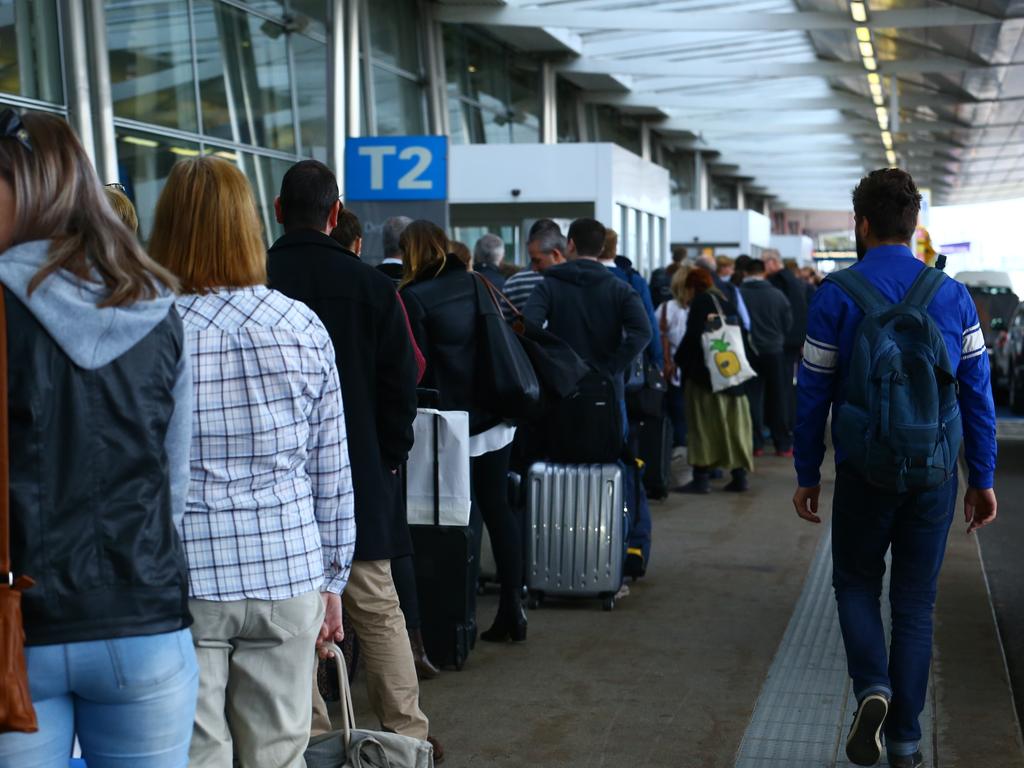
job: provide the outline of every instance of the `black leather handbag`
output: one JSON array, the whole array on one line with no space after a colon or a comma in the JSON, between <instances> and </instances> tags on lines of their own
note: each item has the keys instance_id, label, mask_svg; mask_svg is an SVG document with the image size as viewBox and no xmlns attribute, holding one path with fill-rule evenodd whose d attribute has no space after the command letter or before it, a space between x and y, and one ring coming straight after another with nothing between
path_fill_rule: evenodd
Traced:
<instances>
[{"instance_id":1,"label":"black leather handbag","mask_svg":"<svg viewBox=\"0 0 1024 768\"><path fill-rule=\"evenodd\" d=\"M496 290L483 276L474 274L477 309L477 342L478 348L476 373L481 402L488 411L504 419L515 419L526 415L539 404L541 393L540 384L532 363L515 331L505 320L495 296Z\"/></svg>"}]
</instances>

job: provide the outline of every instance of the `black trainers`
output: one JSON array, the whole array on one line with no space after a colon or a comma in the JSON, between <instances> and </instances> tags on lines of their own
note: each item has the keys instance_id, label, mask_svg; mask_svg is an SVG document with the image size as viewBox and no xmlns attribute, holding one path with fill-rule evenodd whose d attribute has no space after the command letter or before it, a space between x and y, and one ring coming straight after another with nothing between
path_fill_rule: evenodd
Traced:
<instances>
[{"instance_id":1,"label":"black trainers","mask_svg":"<svg viewBox=\"0 0 1024 768\"><path fill-rule=\"evenodd\" d=\"M852 763L862 766L874 766L881 758L881 732L888 710L888 701L882 694L871 694L861 701L848 737L846 748L847 757Z\"/></svg>"},{"instance_id":2,"label":"black trainers","mask_svg":"<svg viewBox=\"0 0 1024 768\"><path fill-rule=\"evenodd\" d=\"M899 756L891 755L887 756L890 768L923 768L924 762L922 753L919 751L912 755Z\"/></svg>"}]
</instances>

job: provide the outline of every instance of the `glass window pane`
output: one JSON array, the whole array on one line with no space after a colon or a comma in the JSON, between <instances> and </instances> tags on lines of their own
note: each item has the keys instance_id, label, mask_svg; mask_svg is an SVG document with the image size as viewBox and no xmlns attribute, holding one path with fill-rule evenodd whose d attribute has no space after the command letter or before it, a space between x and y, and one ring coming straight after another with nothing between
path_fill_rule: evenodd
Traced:
<instances>
[{"instance_id":1,"label":"glass window pane","mask_svg":"<svg viewBox=\"0 0 1024 768\"><path fill-rule=\"evenodd\" d=\"M188 142L118 128L116 134L120 182L125 185L129 196L136 207L140 224L140 237L145 243L151 231L156 203L172 166L181 158L199 155L199 145Z\"/></svg>"},{"instance_id":2,"label":"glass window pane","mask_svg":"<svg viewBox=\"0 0 1024 768\"><path fill-rule=\"evenodd\" d=\"M0 91L57 104L64 104L57 17L55 0L0 0Z\"/></svg>"},{"instance_id":3,"label":"glass window pane","mask_svg":"<svg viewBox=\"0 0 1024 768\"><path fill-rule=\"evenodd\" d=\"M280 25L213 0L203 0L195 4L196 41L204 131L208 135L243 143L294 152L296 146L292 116L286 32Z\"/></svg>"},{"instance_id":4,"label":"glass window pane","mask_svg":"<svg viewBox=\"0 0 1024 768\"><path fill-rule=\"evenodd\" d=\"M118 0L106 0L107 30L114 112L117 116L174 128L198 131L187 3L176 0L135 0L129 3Z\"/></svg>"},{"instance_id":5,"label":"glass window pane","mask_svg":"<svg viewBox=\"0 0 1024 768\"><path fill-rule=\"evenodd\" d=\"M327 113L327 46L303 36L292 36L291 41L296 74L295 78L303 153L326 163L328 138Z\"/></svg>"},{"instance_id":6,"label":"glass window pane","mask_svg":"<svg viewBox=\"0 0 1024 768\"><path fill-rule=\"evenodd\" d=\"M371 56L374 61L388 64L419 76L420 68L418 21L415 0L374 0L368 6L371 52Z\"/></svg>"},{"instance_id":7,"label":"glass window pane","mask_svg":"<svg viewBox=\"0 0 1024 768\"><path fill-rule=\"evenodd\" d=\"M508 144L511 140L511 119L506 112L497 113L487 109L479 110L483 123L483 135L479 143L498 144Z\"/></svg>"},{"instance_id":8,"label":"glass window pane","mask_svg":"<svg viewBox=\"0 0 1024 768\"><path fill-rule=\"evenodd\" d=\"M387 70L374 66L373 73L377 128L377 135L415 135L424 133L424 108L425 92L420 84Z\"/></svg>"},{"instance_id":9,"label":"glass window pane","mask_svg":"<svg viewBox=\"0 0 1024 768\"><path fill-rule=\"evenodd\" d=\"M213 152L226 159L233 160L248 178L253 190L266 241L270 244L284 233L282 226L276 222L273 203L279 191L283 177L293 164L292 162L228 150L219 150Z\"/></svg>"},{"instance_id":10,"label":"glass window pane","mask_svg":"<svg viewBox=\"0 0 1024 768\"><path fill-rule=\"evenodd\" d=\"M495 44L480 38L468 38L466 42L466 73L468 77L466 96L476 100L483 106L498 110L508 110L509 88L507 64L504 51Z\"/></svg>"},{"instance_id":11,"label":"glass window pane","mask_svg":"<svg viewBox=\"0 0 1024 768\"><path fill-rule=\"evenodd\" d=\"M293 20L298 32L310 32L322 35L326 35L327 13L327 0L243 0L245 4L260 12L283 19L286 14Z\"/></svg>"},{"instance_id":12,"label":"glass window pane","mask_svg":"<svg viewBox=\"0 0 1024 768\"><path fill-rule=\"evenodd\" d=\"M577 101L579 89L559 77L557 83L557 130L559 143L575 142L579 141L579 133L577 121Z\"/></svg>"},{"instance_id":13,"label":"glass window pane","mask_svg":"<svg viewBox=\"0 0 1024 768\"><path fill-rule=\"evenodd\" d=\"M532 70L517 66L510 66L509 71L510 97L511 112L514 116L512 124L512 141L516 143L537 143L540 139L540 91L539 74L536 70Z\"/></svg>"}]
</instances>

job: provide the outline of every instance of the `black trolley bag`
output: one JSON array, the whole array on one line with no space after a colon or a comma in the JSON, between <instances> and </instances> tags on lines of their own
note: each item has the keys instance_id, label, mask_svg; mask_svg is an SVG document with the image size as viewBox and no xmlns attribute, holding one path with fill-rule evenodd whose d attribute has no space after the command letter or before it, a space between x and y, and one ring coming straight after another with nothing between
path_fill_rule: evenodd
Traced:
<instances>
[{"instance_id":1,"label":"black trolley bag","mask_svg":"<svg viewBox=\"0 0 1024 768\"><path fill-rule=\"evenodd\" d=\"M475 606L478 568L475 537L470 526L440 526L440 490L438 432L435 423L434 436L434 463L435 525L410 525L424 644L428 655L438 666L461 670L476 640ZM419 389L419 407L437 408L438 403L437 391Z\"/></svg>"}]
</instances>

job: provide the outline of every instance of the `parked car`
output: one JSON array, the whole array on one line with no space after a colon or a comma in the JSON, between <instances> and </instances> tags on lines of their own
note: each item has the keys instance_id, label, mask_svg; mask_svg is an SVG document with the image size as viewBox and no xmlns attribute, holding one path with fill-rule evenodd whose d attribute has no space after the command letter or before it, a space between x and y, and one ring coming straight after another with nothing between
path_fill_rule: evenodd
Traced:
<instances>
[{"instance_id":1,"label":"parked car","mask_svg":"<svg viewBox=\"0 0 1024 768\"><path fill-rule=\"evenodd\" d=\"M999 318L992 321L995 340L991 355L993 388L998 400L1008 402L1014 413L1024 415L1024 303L1020 303L1007 322Z\"/></svg>"}]
</instances>

